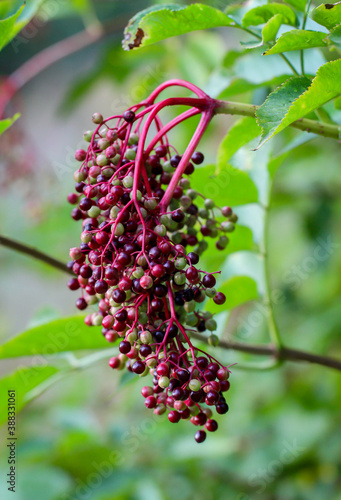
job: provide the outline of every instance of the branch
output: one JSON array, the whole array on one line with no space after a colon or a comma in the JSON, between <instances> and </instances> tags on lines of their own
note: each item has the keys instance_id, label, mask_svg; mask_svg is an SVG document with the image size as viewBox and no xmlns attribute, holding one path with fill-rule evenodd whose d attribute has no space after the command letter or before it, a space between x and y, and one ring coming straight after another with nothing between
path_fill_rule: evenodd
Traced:
<instances>
[{"instance_id":1,"label":"branch","mask_svg":"<svg viewBox=\"0 0 341 500\"><path fill-rule=\"evenodd\" d=\"M62 262L46 254L24 244L18 242L6 237L0 235L0 244L15 251L25 254L33 258L41 261L57 269L65 272L69 274L74 275L74 273Z\"/></svg>"},{"instance_id":2,"label":"branch","mask_svg":"<svg viewBox=\"0 0 341 500\"><path fill-rule=\"evenodd\" d=\"M288 348L284 346L278 349L273 345L255 345L236 342L230 342L221 340L218 345L219 347L257 355L272 356L277 359L285 361L291 361L308 362L328 367L341 371L341 361L327 356L323 356L299 350ZM191 333L193 337L206 343L208 343L208 339L202 335L194 333Z\"/></svg>"},{"instance_id":3,"label":"branch","mask_svg":"<svg viewBox=\"0 0 341 500\"><path fill-rule=\"evenodd\" d=\"M336 139L341 140L341 125L334 125L304 118L297 120L289 125L300 130ZM252 117L256 118L256 112L259 106L248 104L218 100L215 112L217 114L222 114L239 115Z\"/></svg>"}]
</instances>

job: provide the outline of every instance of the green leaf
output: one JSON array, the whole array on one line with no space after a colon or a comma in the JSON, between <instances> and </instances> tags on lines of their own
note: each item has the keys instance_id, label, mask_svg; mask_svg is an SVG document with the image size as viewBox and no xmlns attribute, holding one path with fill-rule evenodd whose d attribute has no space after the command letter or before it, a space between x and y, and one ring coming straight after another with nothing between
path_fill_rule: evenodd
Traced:
<instances>
[{"instance_id":1,"label":"green leaf","mask_svg":"<svg viewBox=\"0 0 341 500\"><path fill-rule=\"evenodd\" d=\"M267 21L262 30L262 37L263 43L266 43L275 39L278 31L281 25L284 21L283 15L281 14L276 14Z\"/></svg>"},{"instance_id":2,"label":"green leaf","mask_svg":"<svg viewBox=\"0 0 341 500\"><path fill-rule=\"evenodd\" d=\"M259 147L270 138L288 111L291 105L302 93L306 91L310 84L310 80L304 77L292 77L270 94L262 105L258 108L256 113L257 121L262 130L261 141L260 139Z\"/></svg>"},{"instance_id":3,"label":"green leaf","mask_svg":"<svg viewBox=\"0 0 341 500\"><path fill-rule=\"evenodd\" d=\"M191 186L207 198L213 198L217 206L230 205L234 206L254 202L258 200L258 193L255 185L246 172L244 172L228 164L222 166L218 174L215 174L215 165L208 165L202 168L197 168L191 177Z\"/></svg>"},{"instance_id":4,"label":"green leaf","mask_svg":"<svg viewBox=\"0 0 341 500\"><path fill-rule=\"evenodd\" d=\"M271 119L271 130L263 131L263 135L262 142L264 142L278 133L297 120L298 120L321 106L341 94L341 59L329 62L320 67L309 88L299 96L297 95L305 86L304 80L300 81L304 84L299 86L299 81L295 78L297 81L297 89L295 92L295 84L292 89L290 83L288 83L289 94L286 97L285 90L280 90L283 86L274 93L279 92L279 102L271 100L275 104L272 107L272 112L276 114L277 121L270 117L271 112L267 106L263 108L263 113L259 108L257 112L258 120L262 120L262 127L266 126L265 119ZM278 113L276 111L278 104L282 107L282 112ZM269 110L264 116L264 109Z\"/></svg>"},{"instance_id":5,"label":"green leaf","mask_svg":"<svg viewBox=\"0 0 341 500\"><path fill-rule=\"evenodd\" d=\"M8 399L8 391L15 391L15 397L16 401L15 404L17 412L21 410L30 399L30 391L37 387L45 381L50 378L57 375L59 373L57 368L50 366L35 366L31 367L27 367L21 368L11 374L6 376L0 380L0 397L2 402L6 402ZM2 404L0 408L0 426L7 420L7 404Z\"/></svg>"},{"instance_id":6,"label":"green leaf","mask_svg":"<svg viewBox=\"0 0 341 500\"><path fill-rule=\"evenodd\" d=\"M326 38L326 40L340 49L341 49L341 24L339 24L332 29Z\"/></svg>"},{"instance_id":7,"label":"green leaf","mask_svg":"<svg viewBox=\"0 0 341 500\"><path fill-rule=\"evenodd\" d=\"M231 127L219 146L217 156L217 172L219 172L236 152L243 146L260 135L261 131L254 118L248 117L243 117L236 121Z\"/></svg>"},{"instance_id":8,"label":"green leaf","mask_svg":"<svg viewBox=\"0 0 341 500\"><path fill-rule=\"evenodd\" d=\"M3 20L0 20L0 51L5 46L13 39L17 32L15 25L17 20L21 13L25 5L22 5L15 14Z\"/></svg>"},{"instance_id":9,"label":"green leaf","mask_svg":"<svg viewBox=\"0 0 341 500\"><path fill-rule=\"evenodd\" d=\"M306 0L286 0L286 3L290 5L296 9L302 12L306 11L305 10L306 2Z\"/></svg>"},{"instance_id":10,"label":"green leaf","mask_svg":"<svg viewBox=\"0 0 341 500\"><path fill-rule=\"evenodd\" d=\"M104 338L100 331L100 327L89 327L84 324L84 317L80 316L75 316L53 321L30 329L11 339L0 347L0 359L18 357L20 356L51 355L61 352L90 349L100 349L112 347Z\"/></svg>"},{"instance_id":11,"label":"green leaf","mask_svg":"<svg viewBox=\"0 0 341 500\"><path fill-rule=\"evenodd\" d=\"M123 48L127 50L131 50L138 47L143 47L171 37L187 33L192 31L212 28L222 26L234 26L235 22L220 10L203 4L194 4L186 6L174 4L168 5L157 5L149 8L139 13L131 19L128 25L125 29L125 35L123 43Z\"/></svg>"},{"instance_id":12,"label":"green leaf","mask_svg":"<svg viewBox=\"0 0 341 500\"><path fill-rule=\"evenodd\" d=\"M340 23L341 17L341 2L333 4L328 3L320 5L312 10L309 15L315 22L323 26L324 26L330 30L338 24Z\"/></svg>"},{"instance_id":13,"label":"green leaf","mask_svg":"<svg viewBox=\"0 0 341 500\"><path fill-rule=\"evenodd\" d=\"M6 131L10 126L12 126L15 121L20 117L20 113L16 113L12 118L8 118L3 120L0 120L0 135Z\"/></svg>"},{"instance_id":14,"label":"green leaf","mask_svg":"<svg viewBox=\"0 0 341 500\"><path fill-rule=\"evenodd\" d=\"M321 32L305 30L292 30L282 34L273 47L264 52L263 56L264 55L276 54L296 50L302 50L311 48L316 47L322 47L327 45L325 41L326 35L325 33Z\"/></svg>"},{"instance_id":15,"label":"green leaf","mask_svg":"<svg viewBox=\"0 0 341 500\"><path fill-rule=\"evenodd\" d=\"M212 313L218 313L223 311L221 310L229 310L249 301L257 299L258 297L257 285L254 279L247 276L234 276L218 287L219 291L225 294L226 298L226 301L223 306L216 305L211 299L207 304L206 309Z\"/></svg>"},{"instance_id":16,"label":"green leaf","mask_svg":"<svg viewBox=\"0 0 341 500\"><path fill-rule=\"evenodd\" d=\"M271 18L277 14L281 14L283 17L283 23L295 26L297 23L296 15L295 14L291 7L282 4L276 3L272 3L270 4L266 4L262 6L256 7L248 11L244 16L242 20L242 24L244 27L253 26L258 26L256 25L267 23Z\"/></svg>"}]
</instances>

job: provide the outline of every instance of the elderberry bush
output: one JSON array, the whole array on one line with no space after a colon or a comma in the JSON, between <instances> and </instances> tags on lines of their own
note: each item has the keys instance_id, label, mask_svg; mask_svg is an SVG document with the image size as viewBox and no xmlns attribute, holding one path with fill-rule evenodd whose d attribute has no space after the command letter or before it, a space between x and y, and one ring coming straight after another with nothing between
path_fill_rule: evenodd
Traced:
<instances>
[{"instance_id":1,"label":"elderberry bush","mask_svg":"<svg viewBox=\"0 0 341 500\"><path fill-rule=\"evenodd\" d=\"M142 377L151 374L152 382L141 389L146 405L158 415L168 413L169 422L176 423L183 419L201 428L195 434L196 442L204 442L207 432L217 431L218 423L213 417L212 407L219 414L227 414L228 408L224 395L229 388L229 369L210 355L194 346L190 339L193 333L208 333L208 342L216 346L218 339L214 332L217 325L212 315L203 309L205 299L211 300L222 306L227 298L215 288L216 277L200 268L200 256L208 248L207 238L215 239L217 249L223 251L229 242L227 234L234 230L237 217L229 205L219 209L211 199L207 199L191 188L190 178L197 165L203 164L204 156L197 149L197 145L212 115L212 100L201 91L187 82L172 81L162 85L146 101L134 106L121 115L104 119L100 113L95 113L91 119L97 126L95 130L85 132L84 139L90 143L87 150L76 150L75 157L81 164L74 174L75 192L68 195L68 200L74 207L71 214L73 219L82 223L81 244L70 250L70 267L76 275L68 283L69 289L82 291L75 304L80 311L96 305L98 310L87 315L84 322L89 326L102 326L102 332L108 342L119 341L119 354L109 360L109 364L114 370L126 369ZM201 113L201 120L190 144L182 155L168 142L167 132L189 117ZM175 84L184 86L196 92L198 99L174 98L155 103L155 99L163 89ZM166 105L188 104L191 108L163 127L158 114Z\"/></svg>"}]
</instances>

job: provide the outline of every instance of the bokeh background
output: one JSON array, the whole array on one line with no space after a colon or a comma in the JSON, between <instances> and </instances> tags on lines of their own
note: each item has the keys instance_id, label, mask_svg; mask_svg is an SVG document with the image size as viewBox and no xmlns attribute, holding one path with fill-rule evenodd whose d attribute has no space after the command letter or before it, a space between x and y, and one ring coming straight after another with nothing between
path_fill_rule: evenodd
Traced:
<instances>
[{"instance_id":1,"label":"bokeh background","mask_svg":"<svg viewBox=\"0 0 341 500\"><path fill-rule=\"evenodd\" d=\"M228 401L231 411L219 421L220 430L199 446L194 442L192 425L171 425L166 418L156 418L144 407L140 392L143 382L111 372L104 358L46 388L18 415L18 481L16 494L8 493L4 479L7 469L4 439L0 451L0 494L3 499L32 500L88 499L99 500L182 500L251 499L302 500L341 499L340 374L316 365L285 364L273 371L243 370L242 363L264 361L226 350L219 355L227 363L239 363L233 371ZM188 34L131 54L121 50L122 31L132 15L154 3L150 1L95 1L89 10L82 1L48 0L42 4L40 21L33 19L18 45L9 44L0 57L0 75L9 75L39 51L95 22L93 8L99 20L110 25L107 36L43 70L18 92L7 108L8 116L19 110L23 116L0 138L1 154L0 189L1 233L36 247L66 262L69 248L78 242L79 227L70 217L65 195L73 189L73 152L82 142L82 132L91 127L91 115L96 110L108 115L146 97L164 79L175 77L186 78L217 96L236 78L226 70L226 56L238 48L240 37L228 29ZM285 345L341 357L340 340L341 323L340 306L341 285L339 145L329 139L314 139L292 150L276 174L269 232L269 252L272 290L279 292L275 313ZM66 286L67 276L19 254L0 247L1 280L0 289L0 334L2 342L39 322L73 314L75 297ZM261 303L254 301L221 316L219 326L224 338L253 343L269 341ZM264 71L275 72L276 68L263 68L246 58L240 60L238 76L252 88L241 97L235 89L232 100L245 99L261 104L267 91L256 87ZM214 163L218 145L234 119L220 116L211 126L201 146L208 163ZM256 245L260 222L257 206L244 206L237 210ZM250 257L251 251L230 256L218 255L221 266L252 266L257 275L257 259ZM173 139L180 151L192 133L196 122L190 121ZM251 161L255 169L263 163L263 154L246 149L240 161ZM1 375L7 374L30 359L1 361ZM212 250L205 261L211 269L218 261ZM275 141L275 148L284 147L281 136ZM320 64L317 52L310 63ZM297 137L295 131L286 131L287 136ZM222 2L205 2L220 7Z\"/></svg>"}]
</instances>

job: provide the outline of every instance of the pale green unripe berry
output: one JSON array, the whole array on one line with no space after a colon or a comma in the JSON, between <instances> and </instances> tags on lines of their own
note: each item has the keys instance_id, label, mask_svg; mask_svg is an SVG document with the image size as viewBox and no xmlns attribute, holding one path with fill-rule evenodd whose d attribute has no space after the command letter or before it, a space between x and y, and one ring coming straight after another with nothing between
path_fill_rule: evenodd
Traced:
<instances>
[{"instance_id":1,"label":"pale green unripe berry","mask_svg":"<svg viewBox=\"0 0 341 500\"><path fill-rule=\"evenodd\" d=\"M136 191L136 198L139 202L141 200L142 196L142 195L141 191L137 190ZM130 199L133 199L133 191L131 191L129 197L130 195Z\"/></svg>"},{"instance_id":2,"label":"pale green unripe berry","mask_svg":"<svg viewBox=\"0 0 341 500\"><path fill-rule=\"evenodd\" d=\"M148 210L153 210L157 207L158 203L158 201L154 198L147 198L149 199L145 199L144 203L144 207ZM163 216L160 218L164 217L168 217L166 216Z\"/></svg>"},{"instance_id":3,"label":"pale green unripe berry","mask_svg":"<svg viewBox=\"0 0 341 500\"><path fill-rule=\"evenodd\" d=\"M102 175L107 178L109 178L113 176L114 172L113 168L109 167L107 167L102 170Z\"/></svg>"},{"instance_id":4,"label":"pale green unripe berry","mask_svg":"<svg viewBox=\"0 0 341 500\"><path fill-rule=\"evenodd\" d=\"M98 303L98 297L97 299L96 295L92 295L94 296L89 296L87 300L87 301L89 305L93 305Z\"/></svg>"},{"instance_id":5,"label":"pale green unripe berry","mask_svg":"<svg viewBox=\"0 0 341 500\"><path fill-rule=\"evenodd\" d=\"M98 217L99 216L101 211L100 211L99 207L95 206L93 206L88 210L87 214L88 212L89 217L94 218Z\"/></svg>"},{"instance_id":6,"label":"pale green unripe berry","mask_svg":"<svg viewBox=\"0 0 341 500\"><path fill-rule=\"evenodd\" d=\"M127 335L126 340L127 340L132 344L134 343L137 338L137 331L133 331L135 330L135 328L132 332Z\"/></svg>"},{"instance_id":7,"label":"pale green unripe berry","mask_svg":"<svg viewBox=\"0 0 341 500\"><path fill-rule=\"evenodd\" d=\"M135 133L131 133L128 140L128 145L134 145L138 144L139 138L139 136Z\"/></svg>"},{"instance_id":8,"label":"pale green unripe berry","mask_svg":"<svg viewBox=\"0 0 341 500\"><path fill-rule=\"evenodd\" d=\"M90 143L93 135L93 131L89 130L88 130L83 133L83 137L85 141Z\"/></svg>"},{"instance_id":9,"label":"pale green unripe berry","mask_svg":"<svg viewBox=\"0 0 341 500\"><path fill-rule=\"evenodd\" d=\"M193 215L189 215L189 216L186 221L187 226L190 228L191 228L196 224L197 220L195 216Z\"/></svg>"},{"instance_id":10,"label":"pale green unripe berry","mask_svg":"<svg viewBox=\"0 0 341 500\"><path fill-rule=\"evenodd\" d=\"M190 390L195 391L195 392L200 390L201 388L201 382L197 379L193 378L195 379L190 380L189 385Z\"/></svg>"},{"instance_id":11,"label":"pale green unripe berry","mask_svg":"<svg viewBox=\"0 0 341 500\"><path fill-rule=\"evenodd\" d=\"M142 207L140 207L141 214L143 219L145 219L147 217L148 213L146 209ZM142 227L141 228L142 230Z\"/></svg>"},{"instance_id":12,"label":"pale green unripe berry","mask_svg":"<svg viewBox=\"0 0 341 500\"><path fill-rule=\"evenodd\" d=\"M119 179L115 179L111 181L112 185L112 186L116 186L121 185L121 183Z\"/></svg>"},{"instance_id":13,"label":"pale green unripe berry","mask_svg":"<svg viewBox=\"0 0 341 500\"><path fill-rule=\"evenodd\" d=\"M170 380L167 376L161 376L159 380L158 381L158 385L163 388L167 388L169 386Z\"/></svg>"},{"instance_id":14,"label":"pale green unripe berry","mask_svg":"<svg viewBox=\"0 0 341 500\"><path fill-rule=\"evenodd\" d=\"M217 291L215 288L210 288L205 290L205 295L210 298L212 298L216 295Z\"/></svg>"},{"instance_id":15,"label":"pale green unripe berry","mask_svg":"<svg viewBox=\"0 0 341 500\"><path fill-rule=\"evenodd\" d=\"M134 178L132 176L128 175L126 176L125 176L122 182L124 187L127 188L132 188L134 180Z\"/></svg>"},{"instance_id":16,"label":"pale green unripe berry","mask_svg":"<svg viewBox=\"0 0 341 500\"><path fill-rule=\"evenodd\" d=\"M130 299L132 294L131 290L128 290L124 293L126 293L126 301L130 301L128 300ZM127 305L129 305L128 303ZM126 302L125 303L126 305Z\"/></svg>"},{"instance_id":17,"label":"pale green unripe berry","mask_svg":"<svg viewBox=\"0 0 341 500\"><path fill-rule=\"evenodd\" d=\"M112 162L114 165L118 165L120 161L121 157L121 155L120 154L116 154L112 160Z\"/></svg>"},{"instance_id":18,"label":"pale green unripe berry","mask_svg":"<svg viewBox=\"0 0 341 500\"><path fill-rule=\"evenodd\" d=\"M141 267L137 267L133 272L132 274L134 277L135 278L139 279L144 275L144 271Z\"/></svg>"},{"instance_id":19,"label":"pale green unripe berry","mask_svg":"<svg viewBox=\"0 0 341 500\"><path fill-rule=\"evenodd\" d=\"M196 305L195 301L189 301L191 302L186 302L184 306L184 308L187 313L193 312L195 309Z\"/></svg>"},{"instance_id":20,"label":"pale green unripe berry","mask_svg":"<svg viewBox=\"0 0 341 500\"><path fill-rule=\"evenodd\" d=\"M136 151L134 149L130 148L131 149L127 149L125 153L125 158L130 161L131 161L135 160L136 156Z\"/></svg>"},{"instance_id":21,"label":"pale green unripe berry","mask_svg":"<svg viewBox=\"0 0 341 500\"><path fill-rule=\"evenodd\" d=\"M115 227L114 232L115 236L121 236L124 232L124 227L122 223L117 223L116 228Z\"/></svg>"},{"instance_id":22,"label":"pale green unripe berry","mask_svg":"<svg viewBox=\"0 0 341 500\"><path fill-rule=\"evenodd\" d=\"M186 319L186 324L189 326L195 326L198 322L198 321L197 317L193 314L189 314Z\"/></svg>"},{"instance_id":23,"label":"pale green unripe berry","mask_svg":"<svg viewBox=\"0 0 341 500\"><path fill-rule=\"evenodd\" d=\"M204 319L208 319L212 317L212 314L208 311L204 311L203 310L202 315Z\"/></svg>"},{"instance_id":24,"label":"pale green unripe berry","mask_svg":"<svg viewBox=\"0 0 341 500\"><path fill-rule=\"evenodd\" d=\"M208 247L208 243L204 240L201 240L199 243L199 251L201 252L205 251Z\"/></svg>"},{"instance_id":25,"label":"pale green unripe berry","mask_svg":"<svg viewBox=\"0 0 341 500\"><path fill-rule=\"evenodd\" d=\"M204 202L205 208L210 209L212 209L215 205L214 201L211 199L206 198Z\"/></svg>"},{"instance_id":26,"label":"pale green unripe berry","mask_svg":"<svg viewBox=\"0 0 341 500\"><path fill-rule=\"evenodd\" d=\"M153 355L149 355L146 359L146 365L150 368L152 368L156 366L157 364L157 360Z\"/></svg>"},{"instance_id":27,"label":"pale green unripe berry","mask_svg":"<svg viewBox=\"0 0 341 500\"><path fill-rule=\"evenodd\" d=\"M214 347L218 345L219 343L219 337L218 339L217 335L213 334L208 338L208 343L209 345Z\"/></svg>"},{"instance_id":28,"label":"pale green unripe berry","mask_svg":"<svg viewBox=\"0 0 341 500\"><path fill-rule=\"evenodd\" d=\"M137 260L137 264L142 267L145 267L147 265L147 261L144 255L140 255Z\"/></svg>"},{"instance_id":29,"label":"pale green unripe berry","mask_svg":"<svg viewBox=\"0 0 341 500\"><path fill-rule=\"evenodd\" d=\"M155 226L154 231L158 236L163 237L166 235L166 230L167 232L166 226L162 224Z\"/></svg>"},{"instance_id":30,"label":"pale green unripe berry","mask_svg":"<svg viewBox=\"0 0 341 500\"><path fill-rule=\"evenodd\" d=\"M231 222L227 221L223 221L221 224L221 228L223 232L233 232L235 228L235 225Z\"/></svg>"},{"instance_id":31,"label":"pale green unripe berry","mask_svg":"<svg viewBox=\"0 0 341 500\"><path fill-rule=\"evenodd\" d=\"M180 181L180 186L184 189L188 189L190 186L190 182L188 178L182 178Z\"/></svg>"},{"instance_id":32,"label":"pale green unripe berry","mask_svg":"<svg viewBox=\"0 0 341 500\"><path fill-rule=\"evenodd\" d=\"M99 131L98 134L101 136L99 137L105 138L106 136L107 131L108 131L107 127L103 126Z\"/></svg>"},{"instance_id":33,"label":"pale green unripe berry","mask_svg":"<svg viewBox=\"0 0 341 500\"><path fill-rule=\"evenodd\" d=\"M151 333L147 329L140 334L140 341L144 344L150 344L152 342L153 338Z\"/></svg>"},{"instance_id":34,"label":"pale green unripe berry","mask_svg":"<svg viewBox=\"0 0 341 500\"><path fill-rule=\"evenodd\" d=\"M103 316L99 314L95 313L92 316L92 324L95 326L100 326L102 324Z\"/></svg>"},{"instance_id":35,"label":"pale green unripe berry","mask_svg":"<svg viewBox=\"0 0 341 500\"><path fill-rule=\"evenodd\" d=\"M98 145L99 149L104 150L110 146L110 142L105 138L102 138L98 140Z\"/></svg>"},{"instance_id":36,"label":"pale green unripe berry","mask_svg":"<svg viewBox=\"0 0 341 500\"><path fill-rule=\"evenodd\" d=\"M194 200L197 197L198 193L194 190L193 189L189 189L187 192L187 195L192 199L190 200Z\"/></svg>"},{"instance_id":37,"label":"pale green unripe berry","mask_svg":"<svg viewBox=\"0 0 341 500\"><path fill-rule=\"evenodd\" d=\"M180 203L182 208L186 209L191 205L192 201L189 196L183 195L180 199Z\"/></svg>"},{"instance_id":38,"label":"pale green unripe berry","mask_svg":"<svg viewBox=\"0 0 341 500\"><path fill-rule=\"evenodd\" d=\"M179 272L174 275L174 280L175 284L180 286L186 283L186 277L184 273L181 273Z\"/></svg>"},{"instance_id":39,"label":"pale green unripe berry","mask_svg":"<svg viewBox=\"0 0 341 500\"><path fill-rule=\"evenodd\" d=\"M211 228L211 233L209 237L214 238L216 238L217 237L219 233L218 234L218 230L215 226L212 230Z\"/></svg>"},{"instance_id":40,"label":"pale green unripe berry","mask_svg":"<svg viewBox=\"0 0 341 500\"><path fill-rule=\"evenodd\" d=\"M234 213L229 217L229 221L236 223L238 220L238 216Z\"/></svg>"},{"instance_id":41,"label":"pale green unripe berry","mask_svg":"<svg viewBox=\"0 0 341 500\"><path fill-rule=\"evenodd\" d=\"M209 215L208 211L204 208L200 208L198 212L199 217L204 218L202 219L206 219L210 216Z\"/></svg>"},{"instance_id":42,"label":"pale green unripe berry","mask_svg":"<svg viewBox=\"0 0 341 500\"><path fill-rule=\"evenodd\" d=\"M163 171L167 173L171 173L175 171L174 170L170 163L170 161L165 161L163 164Z\"/></svg>"},{"instance_id":43,"label":"pale green unripe berry","mask_svg":"<svg viewBox=\"0 0 341 500\"><path fill-rule=\"evenodd\" d=\"M81 233L81 241L84 243L89 243L92 239L92 234L88 232L85 231Z\"/></svg>"},{"instance_id":44,"label":"pale green unripe berry","mask_svg":"<svg viewBox=\"0 0 341 500\"><path fill-rule=\"evenodd\" d=\"M97 165L102 166L106 166L109 162L108 158L104 155L106 154L99 154L96 159L96 161Z\"/></svg>"},{"instance_id":45,"label":"pale green unripe berry","mask_svg":"<svg viewBox=\"0 0 341 500\"><path fill-rule=\"evenodd\" d=\"M98 113L94 113L91 118L93 123L97 124L101 124L103 121L103 116L102 114L97 112Z\"/></svg>"},{"instance_id":46,"label":"pale green unripe berry","mask_svg":"<svg viewBox=\"0 0 341 500\"><path fill-rule=\"evenodd\" d=\"M187 260L185 258L181 257L182 258L177 258L174 263L175 264L175 268L179 270L183 270L186 266L187 264Z\"/></svg>"},{"instance_id":47,"label":"pale green unripe berry","mask_svg":"<svg viewBox=\"0 0 341 500\"><path fill-rule=\"evenodd\" d=\"M113 206L110 211L110 216L112 219L116 219L120 211L120 210L117 206ZM113 229L113 226L112 227Z\"/></svg>"},{"instance_id":48,"label":"pale green unripe berry","mask_svg":"<svg viewBox=\"0 0 341 500\"><path fill-rule=\"evenodd\" d=\"M216 321L212 318L205 321L205 326L207 330L212 331L216 330L217 329L217 325Z\"/></svg>"},{"instance_id":49,"label":"pale green unripe berry","mask_svg":"<svg viewBox=\"0 0 341 500\"><path fill-rule=\"evenodd\" d=\"M225 236L221 236L218 240L218 242L217 242L220 247L225 248L227 247L225 246L227 246L229 242L229 238L228 238Z\"/></svg>"},{"instance_id":50,"label":"pale green unripe berry","mask_svg":"<svg viewBox=\"0 0 341 500\"><path fill-rule=\"evenodd\" d=\"M73 175L74 180L78 183L84 181L86 178L86 173L83 171L75 171Z\"/></svg>"}]
</instances>

